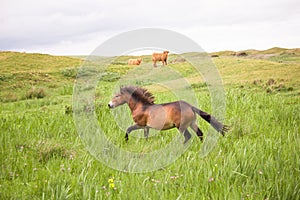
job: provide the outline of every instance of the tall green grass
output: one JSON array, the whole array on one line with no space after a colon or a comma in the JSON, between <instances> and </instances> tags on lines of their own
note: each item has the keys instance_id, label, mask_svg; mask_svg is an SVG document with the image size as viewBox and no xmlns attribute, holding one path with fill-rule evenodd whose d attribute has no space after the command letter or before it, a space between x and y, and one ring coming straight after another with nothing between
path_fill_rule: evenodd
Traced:
<instances>
[{"instance_id":1,"label":"tall green grass","mask_svg":"<svg viewBox=\"0 0 300 200\"><path fill-rule=\"evenodd\" d=\"M89 155L76 132L71 115L66 115L63 107L59 109L49 105L47 110L42 106L35 108L34 112L28 112L16 103L11 112L1 114L0 122L1 130L1 158L0 193L1 199L27 199L31 198L42 199L125 199L138 197L142 199L195 199L296 199L299 195L300 168L299 147L300 143L299 128L299 101L294 98L268 94L264 92L254 93L228 87L226 91L227 109L226 123L231 125L231 130L227 136L219 138L218 144L209 155L203 158L199 153L202 144L198 138L194 139L191 148L172 164L155 172L140 174L132 174L113 170L102 164ZM168 140L179 133L175 130L156 134L147 141L131 136L128 144L124 144L124 132L120 131L117 126L111 126L111 120L106 120L103 113L110 115L106 106L100 106L97 112L102 125L106 126L106 131L115 143L128 150L140 152L149 150L146 145L155 144L159 147L166 144ZM207 133L208 125L199 119L203 132ZM115 188L109 188L109 178L114 178Z\"/></svg>"}]
</instances>

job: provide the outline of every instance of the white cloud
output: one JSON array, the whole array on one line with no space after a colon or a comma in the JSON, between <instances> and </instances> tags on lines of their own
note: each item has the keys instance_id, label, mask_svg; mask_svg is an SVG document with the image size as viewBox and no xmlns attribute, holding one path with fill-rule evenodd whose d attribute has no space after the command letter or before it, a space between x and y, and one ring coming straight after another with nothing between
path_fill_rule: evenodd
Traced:
<instances>
[{"instance_id":1,"label":"white cloud","mask_svg":"<svg viewBox=\"0 0 300 200\"><path fill-rule=\"evenodd\" d=\"M197 42L208 51L212 51L228 49L237 50L252 48L264 49L275 46L290 47L299 47L299 31L300 8L297 0L278 0L268 1L254 0L250 1L238 0L225 1L221 0L200 1L190 0L180 2L168 0L161 1L117 0L88 0L57 0L47 1L29 0L25 1L13 0L5 0L0 2L0 50L9 50L36 51L54 54L88 54L105 40L121 32L144 27L166 28L186 35Z\"/></svg>"}]
</instances>

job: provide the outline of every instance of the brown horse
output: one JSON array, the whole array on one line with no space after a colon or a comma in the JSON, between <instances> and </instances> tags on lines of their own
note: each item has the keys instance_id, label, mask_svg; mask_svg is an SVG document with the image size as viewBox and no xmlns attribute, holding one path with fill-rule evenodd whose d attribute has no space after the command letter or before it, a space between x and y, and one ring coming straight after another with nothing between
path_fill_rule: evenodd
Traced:
<instances>
[{"instance_id":1,"label":"brown horse","mask_svg":"<svg viewBox=\"0 0 300 200\"><path fill-rule=\"evenodd\" d=\"M154 67L156 67L156 62L158 61L162 61L163 66L166 65L167 65L167 60L169 51L165 51L162 53L153 53L152 55L152 59Z\"/></svg>"},{"instance_id":2,"label":"brown horse","mask_svg":"<svg viewBox=\"0 0 300 200\"><path fill-rule=\"evenodd\" d=\"M132 116L135 124L127 129L125 137L126 141L128 140L128 135L131 131L139 129L144 129L144 134L147 139L149 132L149 128L153 128L157 130L165 130L173 128L177 128L180 132L184 134L185 139L184 144L191 138L191 135L187 129L190 127L195 131L200 139L203 140L203 133L196 124L196 114L200 115L203 119L207 121L213 127L224 136L224 133L228 131L228 126L224 125L216 119L216 118L205 112L200 110L184 101L178 101L169 103L161 104L154 104L154 96L149 92L145 89L138 87L130 86L120 87L120 93L116 94L113 98L108 105L109 108L114 108L120 105L127 103L131 111Z\"/></svg>"}]
</instances>

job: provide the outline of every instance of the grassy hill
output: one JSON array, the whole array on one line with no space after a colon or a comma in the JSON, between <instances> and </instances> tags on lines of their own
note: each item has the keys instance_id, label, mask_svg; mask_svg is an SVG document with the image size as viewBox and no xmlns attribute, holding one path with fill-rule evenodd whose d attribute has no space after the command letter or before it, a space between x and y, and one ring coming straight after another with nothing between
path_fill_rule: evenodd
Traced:
<instances>
[{"instance_id":1,"label":"grassy hill","mask_svg":"<svg viewBox=\"0 0 300 200\"><path fill-rule=\"evenodd\" d=\"M63 93L63 90L68 90L71 95L72 85L76 77L77 68L85 61L81 58L59 56L54 56L42 54L31 54L15 52L0 52L0 101L5 102L21 100L26 99L26 94L31 91L37 88L44 90L47 95L54 96L58 93ZM300 90L299 85L300 69L299 65L300 55L300 49L293 49L274 48L264 51L250 50L246 50L247 56L240 57L235 56L235 52L227 51L212 53L210 55L218 55L219 57L212 58L220 73L225 84L255 85L264 88L269 91L275 91L277 90L293 92L294 94L298 94ZM134 56L124 56L116 58L112 65L112 69L116 76L120 76L133 67L127 67L127 60ZM169 55L169 63L175 62L169 65L184 74L185 68L190 65L186 62L175 63L177 59L182 55ZM192 77L193 73L191 70L190 75L190 82L195 83L202 81L201 77ZM151 63L151 55L140 56L143 58L143 63ZM275 79L273 85L266 85L270 79Z\"/></svg>"},{"instance_id":2,"label":"grassy hill","mask_svg":"<svg viewBox=\"0 0 300 200\"><path fill-rule=\"evenodd\" d=\"M240 53L244 53L246 54L242 56L244 57L262 59L264 59L281 62L288 61L298 61L298 59L300 55L300 48L290 49L276 47L265 50L260 50L250 49L237 52L233 51L223 51L210 53L210 55L221 56L239 56Z\"/></svg>"},{"instance_id":3,"label":"grassy hill","mask_svg":"<svg viewBox=\"0 0 300 200\"><path fill-rule=\"evenodd\" d=\"M204 134L204 143L200 142L194 133L190 148L174 162L155 171L136 174L114 170L96 159L90 153L109 153L110 148L104 148L105 152L89 152L86 144L99 138L94 134L90 141L85 139L84 133L79 136L72 113L72 100L73 88L79 68L84 62L84 58L21 53L17 52L0 52L0 163L0 199L134 199L138 197L142 199L297 199L300 195L300 153L299 149L300 143L299 127L300 115L300 62L299 49L288 49L274 48L266 51L246 50L244 56L237 56L236 52L228 51L212 53L219 56L211 58L223 80L225 90L226 114L221 120L232 128L226 136L218 138L217 144L207 156L203 157L202 151L210 140L209 125L198 117L197 122ZM143 132L132 133L128 143L123 142L125 131L123 121L118 125L118 119L124 117L132 124L127 105L116 108L117 115L107 108L116 86L125 74L135 75L134 70L146 70L141 72L169 78L159 72L176 71L190 84L201 109L211 113L211 95L204 80L189 63L181 58L188 55L198 56L195 52L181 55L170 55L168 68L153 68L150 55L142 55L145 66L127 66L128 56L116 57L106 70L101 74L95 93L93 113L97 122L110 142L115 146L127 152L136 152L141 158L146 153L165 147L180 133L174 129L163 132L150 130L150 137L147 141L142 137L136 137ZM157 102L168 102L177 98L172 92L155 83L155 76L135 83L147 87L155 96ZM88 84L84 91L91 89ZM86 106L87 112L92 110Z\"/></svg>"},{"instance_id":4,"label":"grassy hill","mask_svg":"<svg viewBox=\"0 0 300 200\"><path fill-rule=\"evenodd\" d=\"M33 54L14 52L0 52L0 88L1 92L0 97L0 101L4 102L9 101L14 101L26 99L26 93L34 88L41 88L49 94L54 92L54 94L64 86L70 86L75 80L77 68L81 66L83 60L74 58L61 56L54 56L42 54Z\"/></svg>"}]
</instances>

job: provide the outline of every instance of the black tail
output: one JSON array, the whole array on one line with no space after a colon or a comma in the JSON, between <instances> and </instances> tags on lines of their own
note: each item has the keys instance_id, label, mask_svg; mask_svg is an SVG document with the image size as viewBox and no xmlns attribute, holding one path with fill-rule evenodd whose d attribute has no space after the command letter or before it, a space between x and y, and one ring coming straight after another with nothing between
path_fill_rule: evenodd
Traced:
<instances>
[{"instance_id":1,"label":"black tail","mask_svg":"<svg viewBox=\"0 0 300 200\"><path fill-rule=\"evenodd\" d=\"M224 135L229 129L229 127L225 125L224 125L220 122L213 116L203 111L202 111L195 107L192 107L192 110L200 116L209 123L210 123L213 128L214 128L224 136Z\"/></svg>"}]
</instances>

